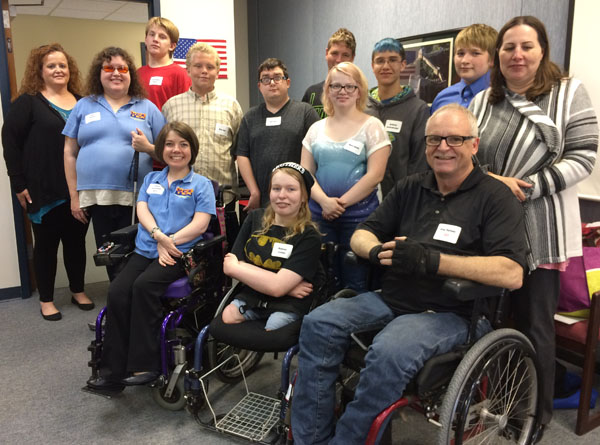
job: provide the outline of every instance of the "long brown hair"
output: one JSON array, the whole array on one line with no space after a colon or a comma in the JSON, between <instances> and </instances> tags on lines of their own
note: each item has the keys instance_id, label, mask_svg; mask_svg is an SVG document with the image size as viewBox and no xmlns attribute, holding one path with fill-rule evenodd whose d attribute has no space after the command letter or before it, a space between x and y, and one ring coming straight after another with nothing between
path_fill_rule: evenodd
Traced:
<instances>
[{"instance_id":1,"label":"long brown hair","mask_svg":"<svg viewBox=\"0 0 600 445\"><path fill-rule=\"evenodd\" d=\"M124 49L116 47L107 47L100 51L94 58L89 69L86 86L86 94L99 96L104 94L104 90L100 79L102 66L105 61L110 62L113 57L120 56L124 60L128 67L130 76L130 85L127 93L130 97L145 98L146 94L145 90L139 81L134 63L132 57Z\"/></svg>"},{"instance_id":2,"label":"long brown hair","mask_svg":"<svg viewBox=\"0 0 600 445\"><path fill-rule=\"evenodd\" d=\"M283 241L285 241L298 234L303 233L306 227L313 227L319 233L317 225L311 220L311 213L308 204L308 195L304 180L300 172L292 168L284 167L275 170L271 173L269 185L269 193L272 185L272 179L275 173L280 172L287 174L299 182L301 191L302 201L294 224L286 228L286 234ZM263 227L259 234L266 234L274 223L275 219L275 213L270 202L264 212L262 225Z\"/></svg>"},{"instance_id":3,"label":"long brown hair","mask_svg":"<svg viewBox=\"0 0 600 445\"><path fill-rule=\"evenodd\" d=\"M504 100L505 94L503 88L506 84L505 79L500 69L499 52L503 42L503 38L506 32L513 27L520 25L524 25L529 26L535 30L537 34L538 41L543 52L543 55L535 77L533 85L527 90L526 94L527 100L532 100L539 96L549 93L553 85L562 78L566 76L557 65L550 60L550 49L548 37L544 24L538 19L532 16L518 16L510 20L503 26L498 35L496 43L496 51L494 57L494 65L491 70L491 92L489 98L490 103L495 104Z\"/></svg>"},{"instance_id":4,"label":"long brown hair","mask_svg":"<svg viewBox=\"0 0 600 445\"><path fill-rule=\"evenodd\" d=\"M42 76L42 72L44 60L47 55L54 52L58 52L63 53L67 61L69 72L69 80L67 86L68 91L76 95L81 95L82 90L81 85L81 76L76 62L64 49L59 43L52 43L47 45L43 45L37 48L32 49L27 60L24 75L17 95L27 94L34 95L41 91L46 87Z\"/></svg>"}]
</instances>

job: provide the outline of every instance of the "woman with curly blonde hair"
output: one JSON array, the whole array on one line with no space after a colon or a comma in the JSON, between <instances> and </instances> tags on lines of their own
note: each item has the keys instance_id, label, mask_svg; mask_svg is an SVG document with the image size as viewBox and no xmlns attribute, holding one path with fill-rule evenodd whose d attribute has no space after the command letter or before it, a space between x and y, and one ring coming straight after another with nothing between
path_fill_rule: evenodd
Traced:
<instances>
[{"instance_id":1,"label":"woman with curly blonde hair","mask_svg":"<svg viewBox=\"0 0 600 445\"><path fill-rule=\"evenodd\" d=\"M80 73L74 60L57 42L33 49L29 56L18 97L13 102L2 129L2 140L6 164L12 187L20 204L27 212L31 221L35 240L34 249L34 267L39 293L42 318L51 321L61 320L62 316L53 301L58 245L62 240L64 261L72 297L71 301L83 310L90 310L95 306L84 292L84 276L86 259L85 238L88 224L77 220L71 215L69 195L63 165L64 138L61 133L68 117L80 97Z\"/></svg>"}]
</instances>

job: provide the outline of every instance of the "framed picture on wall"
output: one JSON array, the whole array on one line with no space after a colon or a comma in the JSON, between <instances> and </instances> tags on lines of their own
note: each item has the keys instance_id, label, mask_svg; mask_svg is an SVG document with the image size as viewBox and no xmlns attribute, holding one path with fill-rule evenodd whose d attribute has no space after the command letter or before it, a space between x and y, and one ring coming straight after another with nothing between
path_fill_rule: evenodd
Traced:
<instances>
[{"instance_id":1,"label":"framed picture on wall","mask_svg":"<svg viewBox=\"0 0 600 445\"><path fill-rule=\"evenodd\" d=\"M415 94L430 105L439 92L460 80L454 69L453 59L455 38L461 28L450 30L397 39L405 48L407 65L405 69L401 74L401 84L409 85L414 89Z\"/></svg>"}]
</instances>

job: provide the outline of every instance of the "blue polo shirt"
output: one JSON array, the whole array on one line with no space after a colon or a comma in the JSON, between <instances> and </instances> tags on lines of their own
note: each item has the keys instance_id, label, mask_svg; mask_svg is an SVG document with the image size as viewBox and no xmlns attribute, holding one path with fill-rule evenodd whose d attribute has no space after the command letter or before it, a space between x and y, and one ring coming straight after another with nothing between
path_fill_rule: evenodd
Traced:
<instances>
[{"instance_id":1,"label":"blue polo shirt","mask_svg":"<svg viewBox=\"0 0 600 445\"><path fill-rule=\"evenodd\" d=\"M488 88L490 83L490 73L489 71L484 75L482 76L470 85L467 85L461 78L461 81L443 90L437 95L432 104L430 111L432 115L438 108L451 103L457 103L466 108L467 108L474 97L480 92Z\"/></svg>"},{"instance_id":2,"label":"blue polo shirt","mask_svg":"<svg viewBox=\"0 0 600 445\"><path fill-rule=\"evenodd\" d=\"M115 113L103 96L87 96L76 103L62 132L63 135L76 139L80 148L76 162L77 178L77 190L106 190L133 191L132 161L135 152L131 145L131 132L140 129L152 144L166 122L163 116L155 105L147 99L133 98ZM147 153L140 153L139 159L138 176L139 183L152 169L152 159Z\"/></svg>"},{"instance_id":3,"label":"blue polo shirt","mask_svg":"<svg viewBox=\"0 0 600 445\"><path fill-rule=\"evenodd\" d=\"M192 171L182 179L173 181L169 187L167 177L169 167L165 167L162 171L151 172L146 177L140 190L138 200L146 202L158 226L164 234L171 235L190 223L196 212L201 212L216 215L214 188L210 180ZM157 243L142 224L138 224L138 230L135 243L137 253L147 258L158 258ZM178 249L185 253L197 242L203 237L199 237L186 243L177 245Z\"/></svg>"}]
</instances>

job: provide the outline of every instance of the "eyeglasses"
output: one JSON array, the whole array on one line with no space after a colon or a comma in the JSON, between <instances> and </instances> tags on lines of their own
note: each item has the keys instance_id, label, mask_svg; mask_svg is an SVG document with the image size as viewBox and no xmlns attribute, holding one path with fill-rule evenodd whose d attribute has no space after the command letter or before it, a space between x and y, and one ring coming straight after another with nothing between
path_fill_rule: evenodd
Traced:
<instances>
[{"instance_id":1,"label":"eyeglasses","mask_svg":"<svg viewBox=\"0 0 600 445\"><path fill-rule=\"evenodd\" d=\"M260 83L264 85L270 85L271 81L277 84L281 83L283 80L287 80L287 77L282 75L276 75L272 77L263 77L259 79Z\"/></svg>"},{"instance_id":2,"label":"eyeglasses","mask_svg":"<svg viewBox=\"0 0 600 445\"><path fill-rule=\"evenodd\" d=\"M467 140L476 138L476 136L463 136L453 135L444 137L436 135L426 135L425 140L426 144L430 146L439 146L442 140L445 140L447 145L451 147L458 147L462 146L465 141Z\"/></svg>"},{"instance_id":3,"label":"eyeglasses","mask_svg":"<svg viewBox=\"0 0 600 445\"><path fill-rule=\"evenodd\" d=\"M120 74L125 74L129 72L129 70L128 66L122 66L114 67L110 65L105 65L107 66L102 66L102 70L108 73L113 73L116 69Z\"/></svg>"},{"instance_id":4,"label":"eyeglasses","mask_svg":"<svg viewBox=\"0 0 600 445\"><path fill-rule=\"evenodd\" d=\"M358 87L357 85L347 84L348 85L343 85L338 83L334 83L329 85L329 89L334 92L338 92L342 89L344 89L348 94L352 94Z\"/></svg>"}]
</instances>

